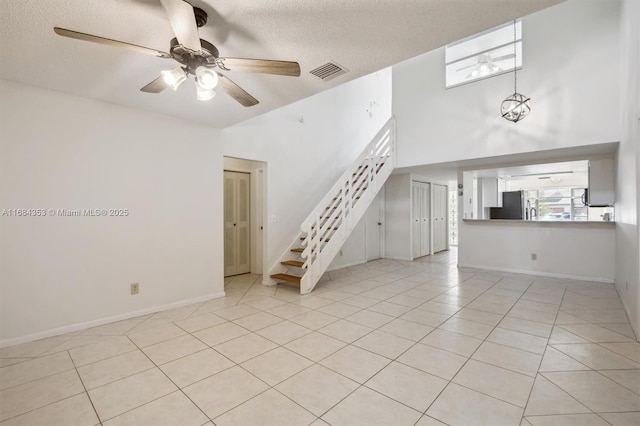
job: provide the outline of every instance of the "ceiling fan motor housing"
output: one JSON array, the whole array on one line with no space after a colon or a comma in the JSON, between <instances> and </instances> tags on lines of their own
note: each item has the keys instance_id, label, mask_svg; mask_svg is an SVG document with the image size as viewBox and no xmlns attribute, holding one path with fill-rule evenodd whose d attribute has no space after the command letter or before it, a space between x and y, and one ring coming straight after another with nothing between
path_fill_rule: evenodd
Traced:
<instances>
[{"instance_id":1,"label":"ceiling fan motor housing","mask_svg":"<svg viewBox=\"0 0 640 426\"><path fill-rule=\"evenodd\" d=\"M203 10L197 7L194 7L194 12L196 24L198 28L203 27L207 22L208 17L207 13Z\"/></svg>"},{"instance_id":2,"label":"ceiling fan motor housing","mask_svg":"<svg viewBox=\"0 0 640 426\"><path fill-rule=\"evenodd\" d=\"M173 38L170 43L170 56L178 62L187 67L187 73L195 74L195 69L200 66L210 67L215 66L211 61L210 58L219 58L219 51L214 45L205 40L200 39L202 50L199 52L194 52L183 47L176 38Z\"/></svg>"}]
</instances>

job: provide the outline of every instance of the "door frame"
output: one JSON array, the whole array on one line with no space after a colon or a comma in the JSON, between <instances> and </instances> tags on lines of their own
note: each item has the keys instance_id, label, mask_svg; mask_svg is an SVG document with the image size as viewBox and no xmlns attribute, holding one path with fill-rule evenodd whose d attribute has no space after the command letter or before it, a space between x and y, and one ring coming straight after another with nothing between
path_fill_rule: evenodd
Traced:
<instances>
[{"instance_id":1,"label":"door frame","mask_svg":"<svg viewBox=\"0 0 640 426\"><path fill-rule=\"evenodd\" d=\"M429 256L433 255L433 183L427 179L421 178L418 176L412 176L410 179L410 223L411 227L410 236L410 249L411 259L413 260L420 257ZM413 228L414 222L414 204L415 202L413 193L414 187L414 183L429 185L428 191L429 203L428 216L429 214L429 236L428 253L417 256L414 252L414 232Z\"/></svg>"},{"instance_id":2,"label":"door frame","mask_svg":"<svg viewBox=\"0 0 640 426\"><path fill-rule=\"evenodd\" d=\"M250 174L250 218L251 269L250 273L255 274L262 274L269 269L266 264L265 266L267 249L266 245L267 241L267 185L267 163L261 161L228 156L223 156L223 172L228 171L246 173ZM224 209L224 192L221 196L222 205ZM222 241L223 251L224 254L224 241Z\"/></svg>"},{"instance_id":3,"label":"door frame","mask_svg":"<svg viewBox=\"0 0 640 426\"><path fill-rule=\"evenodd\" d=\"M253 245L252 232L253 220L252 216L253 196L252 194L253 190L251 182L251 173L242 171L230 170L224 169L224 196L225 204L223 208L225 216L224 219L225 232L224 239L224 254L225 260L224 277L246 274L251 272L253 257ZM227 267L226 263L227 259L227 231L233 229L234 237L234 248L233 253L234 261L232 267L232 271L227 271ZM227 193L227 179L231 179L233 183L232 193L233 192L232 206L227 205L227 195L232 195ZM248 239L244 253L238 252L241 246L240 229L246 229L245 235ZM226 211L229 206L234 211L232 228L226 217ZM240 185L241 182L246 182L247 188L246 198L241 196ZM240 263L241 255L248 255L247 262ZM246 214L246 220L241 220L242 212ZM239 208L244 202L248 208L242 209Z\"/></svg>"}]
</instances>

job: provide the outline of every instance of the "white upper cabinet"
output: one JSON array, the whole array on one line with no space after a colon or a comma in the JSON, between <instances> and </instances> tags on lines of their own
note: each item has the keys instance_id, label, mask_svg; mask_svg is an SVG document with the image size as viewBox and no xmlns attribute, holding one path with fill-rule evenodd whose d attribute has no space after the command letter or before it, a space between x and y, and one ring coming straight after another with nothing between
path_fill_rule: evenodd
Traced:
<instances>
[{"instance_id":1,"label":"white upper cabinet","mask_svg":"<svg viewBox=\"0 0 640 426\"><path fill-rule=\"evenodd\" d=\"M482 187L482 207L502 207L502 192L504 192L504 180L501 178L489 177L485 177L480 179Z\"/></svg>"},{"instance_id":2,"label":"white upper cabinet","mask_svg":"<svg viewBox=\"0 0 640 426\"><path fill-rule=\"evenodd\" d=\"M587 205L591 207L596 207L613 206L615 201L615 172L613 159L602 159L600 160L590 160L588 170L588 188Z\"/></svg>"}]
</instances>

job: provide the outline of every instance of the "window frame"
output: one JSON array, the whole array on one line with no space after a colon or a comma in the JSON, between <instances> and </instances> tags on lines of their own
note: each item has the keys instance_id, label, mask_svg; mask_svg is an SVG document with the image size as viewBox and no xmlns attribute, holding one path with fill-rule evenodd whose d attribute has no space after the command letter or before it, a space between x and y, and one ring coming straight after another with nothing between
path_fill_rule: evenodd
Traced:
<instances>
[{"instance_id":1,"label":"window frame","mask_svg":"<svg viewBox=\"0 0 640 426\"><path fill-rule=\"evenodd\" d=\"M468 54L464 56L455 56L449 60L449 55L454 49L466 44L476 42L483 37L502 30L507 27L513 28L513 20L509 22L465 38L449 44L445 46L445 89L447 90L515 71L514 70L513 61L509 58L509 65L503 69L494 71L486 75L481 75L450 84L449 83L450 76L449 67L471 59L476 58L477 64L480 64L480 56L503 48L513 46L513 38L512 34L509 40L505 39L504 43L498 44L486 44L482 50L474 50L474 53ZM520 70L523 66L523 46L522 23L522 19L516 19L516 63L515 70Z\"/></svg>"}]
</instances>

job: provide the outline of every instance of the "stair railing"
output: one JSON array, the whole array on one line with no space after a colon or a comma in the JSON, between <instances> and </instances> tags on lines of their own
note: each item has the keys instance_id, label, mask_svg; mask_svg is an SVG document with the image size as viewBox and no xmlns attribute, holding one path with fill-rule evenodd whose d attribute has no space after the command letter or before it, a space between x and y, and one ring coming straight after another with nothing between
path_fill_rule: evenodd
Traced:
<instances>
[{"instance_id":1,"label":"stair railing","mask_svg":"<svg viewBox=\"0 0 640 426\"><path fill-rule=\"evenodd\" d=\"M395 120L391 117L352 164L327 193L301 225L301 232L293 241L283 256L273 268L272 273L281 268L280 264L292 250L302 245L303 250L300 256L305 260L302 268L305 272L300 281L300 294L310 293L318 282L378 193L395 167L396 153Z\"/></svg>"}]
</instances>

